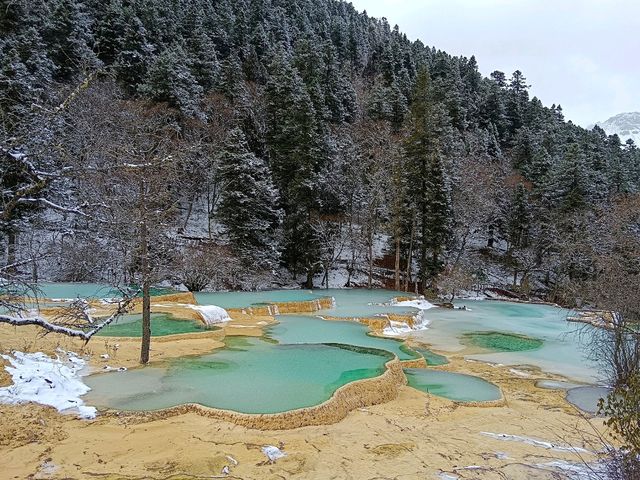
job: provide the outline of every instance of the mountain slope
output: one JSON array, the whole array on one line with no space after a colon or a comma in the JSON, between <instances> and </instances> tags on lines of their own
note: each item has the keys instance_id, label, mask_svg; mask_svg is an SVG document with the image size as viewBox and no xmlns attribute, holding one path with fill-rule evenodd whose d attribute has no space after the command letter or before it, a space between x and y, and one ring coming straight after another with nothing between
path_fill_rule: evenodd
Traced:
<instances>
[{"instance_id":1,"label":"mountain slope","mask_svg":"<svg viewBox=\"0 0 640 480\"><path fill-rule=\"evenodd\" d=\"M640 144L640 112L628 112L616 115L603 122L598 123L597 125L604 129L607 134L610 135L617 134L624 144L628 139L632 139L637 145Z\"/></svg>"}]
</instances>

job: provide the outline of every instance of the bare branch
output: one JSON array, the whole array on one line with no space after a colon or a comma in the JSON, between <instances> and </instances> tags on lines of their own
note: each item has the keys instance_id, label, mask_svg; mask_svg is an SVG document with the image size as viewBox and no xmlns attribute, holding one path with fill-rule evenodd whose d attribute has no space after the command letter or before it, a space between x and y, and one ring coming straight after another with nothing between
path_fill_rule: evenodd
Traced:
<instances>
[{"instance_id":1,"label":"bare branch","mask_svg":"<svg viewBox=\"0 0 640 480\"><path fill-rule=\"evenodd\" d=\"M80 338L87 342L97 333L121 316L129 311L130 306L138 292L135 294L126 298L119 302L116 311L102 321L95 323L92 317L84 310L87 325L92 325L92 329L82 330L78 328L71 328L51 322L40 316L23 317L4 314L0 314L0 322L14 326L25 326L32 325L40 327L49 332L62 334L71 337Z\"/></svg>"}]
</instances>

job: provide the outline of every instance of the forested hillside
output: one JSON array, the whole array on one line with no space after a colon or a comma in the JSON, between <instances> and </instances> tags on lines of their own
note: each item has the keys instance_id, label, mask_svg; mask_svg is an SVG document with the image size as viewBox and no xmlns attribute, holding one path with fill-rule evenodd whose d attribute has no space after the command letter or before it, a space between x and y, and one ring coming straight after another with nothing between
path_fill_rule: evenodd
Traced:
<instances>
[{"instance_id":1,"label":"forested hillside","mask_svg":"<svg viewBox=\"0 0 640 480\"><path fill-rule=\"evenodd\" d=\"M367 283L388 279L387 286L448 294L480 284L493 284L570 303L585 297L597 302L604 280L616 288L606 295L627 297L639 287L638 232L640 221L640 152L631 141L625 145L596 126L591 132L564 120L560 105L545 106L531 94L523 72L479 74L476 58L457 57L408 38L385 21L357 12L349 3L333 0L5 0L0 7L1 230L4 261L16 275L64 280L133 281L144 271L194 288L249 288L289 278L307 286L338 268Z\"/></svg>"}]
</instances>

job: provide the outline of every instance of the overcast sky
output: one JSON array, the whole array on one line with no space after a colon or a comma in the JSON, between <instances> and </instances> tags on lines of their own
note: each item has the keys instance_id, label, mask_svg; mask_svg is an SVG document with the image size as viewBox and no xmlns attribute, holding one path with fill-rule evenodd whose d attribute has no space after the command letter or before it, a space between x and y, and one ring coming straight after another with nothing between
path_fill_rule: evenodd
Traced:
<instances>
[{"instance_id":1,"label":"overcast sky","mask_svg":"<svg viewBox=\"0 0 640 480\"><path fill-rule=\"evenodd\" d=\"M508 74L519 68L532 86L531 94L539 97L545 104L560 103L567 118L583 126L605 120L618 113L640 110L640 0L350 0L359 11L366 10L370 16L387 18L391 26L398 24L401 30L412 40L420 38L425 44L444 50L453 55L476 56L481 71L485 76L495 70L501 70Z\"/></svg>"}]
</instances>

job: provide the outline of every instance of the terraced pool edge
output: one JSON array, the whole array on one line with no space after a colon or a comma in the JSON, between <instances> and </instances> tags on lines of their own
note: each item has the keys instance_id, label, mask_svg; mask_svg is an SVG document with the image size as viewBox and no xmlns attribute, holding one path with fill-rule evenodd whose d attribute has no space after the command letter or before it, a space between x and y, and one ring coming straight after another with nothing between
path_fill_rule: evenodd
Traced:
<instances>
[{"instance_id":1,"label":"terraced pool edge","mask_svg":"<svg viewBox=\"0 0 640 480\"><path fill-rule=\"evenodd\" d=\"M229 314L245 314L259 316L270 316L282 314L305 313L311 313L326 309L333 308L335 299L332 297L322 297L317 299L311 300L284 302L275 302L259 306L252 306L233 308L225 308Z\"/></svg>"},{"instance_id":2,"label":"terraced pool edge","mask_svg":"<svg viewBox=\"0 0 640 480\"><path fill-rule=\"evenodd\" d=\"M330 398L318 405L272 414L248 414L208 407L193 403L147 412L134 412L107 410L104 415L141 422L160 420L190 413L194 413L202 416L226 421L249 428L260 430L285 430L303 427L334 424L342 420L352 411L361 408L388 402L396 398L400 387L408 383L403 371L403 365L399 359L395 358L385 363L385 370L380 376L350 382L337 389Z\"/></svg>"}]
</instances>

